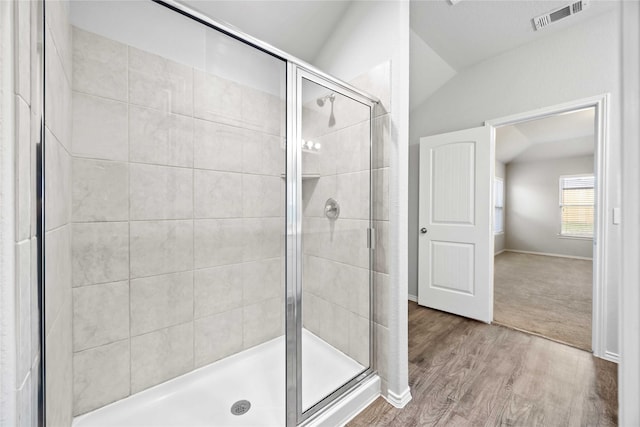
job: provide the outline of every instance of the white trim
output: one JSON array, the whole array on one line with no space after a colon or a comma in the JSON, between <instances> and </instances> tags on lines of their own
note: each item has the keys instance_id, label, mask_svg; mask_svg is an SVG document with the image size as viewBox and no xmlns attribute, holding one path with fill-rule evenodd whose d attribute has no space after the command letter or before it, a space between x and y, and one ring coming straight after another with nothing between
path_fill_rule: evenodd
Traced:
<instances>
[{"instance_id":1,"label":"white trim","mask_svg":"<svg viewBox=\"0 0 640 427\"><path fill-rule=\"evenodd\" d=\"M505 249L503 249L499 251L495 253L494 252L494 256L500 255L501 254L507 250Z\"/></svg>"},{"instance_id":2,"label":"white trim","mask_svg":"<svg viewBox=\"0 0 640 427\"><path fill-rule=\"evenodd\" d=\"M397 394L389 390L386 396L383 396L384 399L396 408L401 409L405 407L412 399L409 386L401 394Z\"/></svg>"},{"instance_id":3,"label":"white trim","mask_svg":"<svg viewBox=\"0 0 640 427\"><path fill-rule=\"evenodd\" d=\"M601 358L605 360L607 360L611 362L616 363L618 364L620 359L618 354L608 351L607 350Z\"/></svg>"},{"instance_id":4,"label":"white trim","mask_svg":"<svg viewBox=\"0 0 640 427\"><path fill-rule=\"evenodd\" d=\"M552 253L529 251L510 249L504 249L502 252L506 251L509 252L527 254L544 256L564 258L575 259L582 260L593 261L593 258L585 257L568 255Z\"/></svg>"},{"instance_id":5,"label":"white trim","mask_svg":"<svg viewBox=\"0 0 640 427\"><path fill-rule=\"evenodd\" d=\"M622 1L622 30L620 35L622 42L622 91L622 170L621 174L622 190L622 230L621 283L619 295L620 327L620 364L618 371L619 426L640 426L640 407L637 402L640 391L640 287L640 264L638 260L640 252L640 194L637 183L640 182L640 170L637 166L640 162L640 125L638 121L640 114L640 4L636 1Z\"/></svg>"},{"instance_id":6,"label":"white trim","mask_svg":"<svg viewBox=\"0 0 640 427\"><path fill-rule=\"evenodd\" d=\"M408 300L414 302L418 303L418 297L416 295L408 294Z\"/></svg>"},{"instance_id":7,"label":"white trim","mask_svg":"<svg viewBox=\"0 0 640 427\"><path fill-rule=\"evenodd\" d=\"M307 422L300 424L305 427L336 426L344 426L380 396L381 383L379 375L375 375L369 379L362 382L357 388L329 406L316 417L311 419Z\"/></svg>"},{"instance_id":8,"label":"white trim","mask_svg":"<svg viewBox=\"0 0 640 427\"><path fill-rule=\"evenodd\" d=\"M485 124L492 127L491 139L492 155L491 159L495 160L495 128L533 120L589 108L595 108L596 136L595 162L596 190L595 194L596 202L594 232L593 271L592 345L593 354L598 357L604 357L607 342L606 311L607 303L606 280L608 233L607 226L609 217L608 212L611 207L608 203L606 185L602 184L610 182L607 167L607 162L609 147L609 115L610 93L598 95L518 114L486 121ZM493 288L493 270L490 281ZM493 252L493 245L490 245L489 251Z\"/></svg>"}]
</instances>

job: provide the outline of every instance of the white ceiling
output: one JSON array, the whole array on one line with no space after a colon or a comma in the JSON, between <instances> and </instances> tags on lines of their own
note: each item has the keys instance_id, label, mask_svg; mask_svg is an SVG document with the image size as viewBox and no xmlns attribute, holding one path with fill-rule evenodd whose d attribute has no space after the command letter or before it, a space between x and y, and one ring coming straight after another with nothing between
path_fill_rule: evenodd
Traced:
<instances>
[{"instance_id":1,"label":"white ceiling","mask_svg":"<svg viewBox=\"0 0 640 427\"><path fill-rule=\"evenodd\" d=\"M437 54L457 71L461 70L481 61L492 57L544 36L560 31L615 8L615 2L606 0L590 0L590 5L580 13L552 24L538 31L533 30L532 18L559 7L569 4L572 0L514 0L510 1L498 0L462 0L453 7L448 0L412 0L411 5L411 27L419 37L432 47Z\"/></svg>"},{"instance_id":2,"label":"white ceiling","mask_svg":"<svg viewBox=\"0 0 640 427\"><path fill-rule=\"evenodd\" d=\"M243 31L284 51L308 62L312 63L324 44L331 34L332 29L337 26L352 1L325 0L265 1L247 0L221 1L187 0L180 1L194 9L199 11L216 20L230 24Z\"/></svg>"},{"instance_id":3,"label":"white ceiling","mask_svg":"<svg viewBox=\"0 0 640 427\"><path fill-rule=\"evenodd\" d=\"M590 6L580 13L535 32L530 19L555 8L568 4L572 0L462 0L453 7L448 0L411 0L410 77L410 109L417 107L458 72L469 66L537 39L561 30L613 9L616 3L609 0L590 0ZM285 0L271 1L249 0L179 0L187 5L217 20L228 23L249 34L312 64L353 0Z\"/></svg>"},{"instance_id":4,"label":"white ceiling","mask_svg":"<svg viewBox=\"0 0 640 427\"><path fill-rule=\"evenodd\" d=\"M502 163L517 162L525 162L591 155L594 153L595 142L594 138L595 124L594 108L583 110L520 123L513 125L501 127L496 130L496 159Z\"/></svg>"}]
</instances>

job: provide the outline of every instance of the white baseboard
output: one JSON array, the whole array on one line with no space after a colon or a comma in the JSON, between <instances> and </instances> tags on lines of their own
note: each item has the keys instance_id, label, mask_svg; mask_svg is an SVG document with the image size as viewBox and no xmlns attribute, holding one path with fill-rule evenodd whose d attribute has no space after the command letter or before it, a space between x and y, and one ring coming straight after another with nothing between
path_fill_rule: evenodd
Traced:
<instances>
[{"instance_id":1,"label":"white baseboard","mask_svg":"<svg viewBox=\"0 0 640 427\"><path fill-rule=\"evenodd\" d=\"M400 394L397 394L389 390L386 396L382 395L384 399L396 408L401 409L405 406L410 402L412 398L409 386L405 391Z\"/></svg>"},{"instance_id":2,"label":"white baseboard","mask_svg":"<svg viewBox=\"0 0 640 427\"><path fill-rule=\"evenodd\" d=\"M313 417L308 421L303 423L302 426L309 427L323 427L344 426L381 395L380 390L381 381L379 375L375 375L366 380L354 390L321 412L317 417Z\"/></svg>"},{"instance_id":3,"label":"white baseboard","mask_svg":"<svg viewBox=\"0 0 640 427\"><path fill-rule=\"evenodd\" d=\"M496 256L501 254L506 251L505 250L505 249L503 249L499 251L495 253L494 252L494 256Z\"/></svg>"},{"instance_id":4,"label":"white baseboard","mask_svg":"<svg viewBox=\"0 0 640 427\"><path fill-rule=\"evenodd\" d=\"M588 257L573 256L561 254L549 253L537 252L531 251L527 251L510 249L506 249L503 251L509 252L526 254L546 256L566 258L593 261L593 259Z\"/></svg>"},{"instance_id":5,"label":"white baseboard","mask_svg":"<svg viewBox=\"0 0 640 427\"><path fill-rule=\"evenodd\" d=\"M604 355L601 357L602 359L610 361L610 362L619 363L619 354L607 351L606 351Z\"/></svg>"},{"instance_id":6,"label":"white baseboard","mask_svg":"<svg viewBox=\"0 0 640 427\"><path fill-rule=\"evenodd\" d=\"M408 298L409 301L418 302L418 297L415 295L410 294L409 293Z\"/></svg>"}]
</instances>

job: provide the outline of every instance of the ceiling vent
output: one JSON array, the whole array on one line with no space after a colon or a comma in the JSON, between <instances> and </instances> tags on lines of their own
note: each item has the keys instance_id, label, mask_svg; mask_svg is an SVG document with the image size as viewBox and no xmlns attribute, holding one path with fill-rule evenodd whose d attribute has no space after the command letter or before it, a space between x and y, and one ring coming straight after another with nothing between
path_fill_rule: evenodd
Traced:
<instances>
[{"instance_id":1,"label":"ceiling vent","mask_svg":"<svg viewBox=\"0 0 640 427\"><path fill-rule=\"evenodd\" d=\"M543 15L537 17L532 20L536 30L539 30L553 23L582 11L588 6L588 0L580 0L566 6L555 9Z\"/></svg>"}]
</instances>

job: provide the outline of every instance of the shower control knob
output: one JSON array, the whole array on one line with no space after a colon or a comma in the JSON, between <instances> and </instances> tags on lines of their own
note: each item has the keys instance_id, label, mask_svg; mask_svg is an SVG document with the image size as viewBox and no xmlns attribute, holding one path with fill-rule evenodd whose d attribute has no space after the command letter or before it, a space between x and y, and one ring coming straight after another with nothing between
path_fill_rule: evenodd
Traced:
<instances>
[{"instance_id":1,"label":"shower control knob","mask_svg":"<svg viewBox=\"0 0 640 427\"><path fill-rule=\"evenodd\" d=\"M422 234L426 234L428 230L427 229L423 227L423 228L420 229L420 231Z\"/></svg>"}]
</instances>

